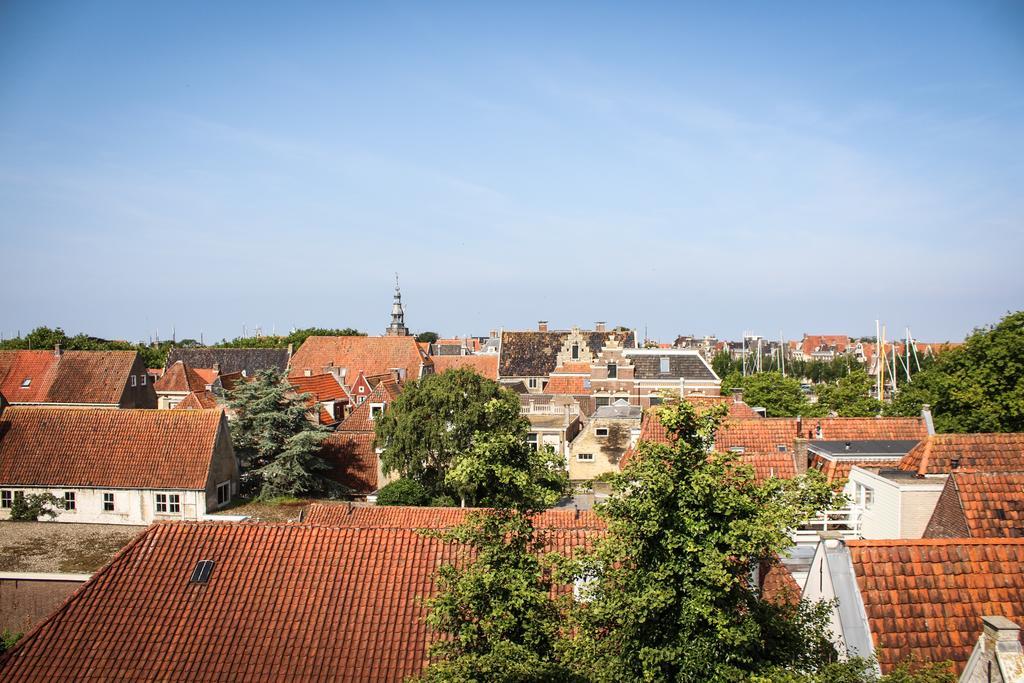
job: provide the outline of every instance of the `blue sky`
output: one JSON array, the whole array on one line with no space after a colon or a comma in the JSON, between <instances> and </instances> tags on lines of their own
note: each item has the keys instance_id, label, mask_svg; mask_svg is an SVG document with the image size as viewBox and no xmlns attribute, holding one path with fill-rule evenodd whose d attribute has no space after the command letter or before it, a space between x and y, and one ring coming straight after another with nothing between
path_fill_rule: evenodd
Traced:
<instances>
[{"instance_id":1,"label":"blue sky","mask_svg":"<svg viewBox=\"0 0 1024 683\"><path fill-rule=\"evenodd\" d=\"M525 3L407 4L8 2L0 5L0 328L5 337L43 323L114 338L169 337L229 338L253 327L354 326L379 335L388 322L393 272L401 273L409 327L455 335L533 326L539 318L561 327L598 320L626 324L667 340L682 332L737 338L743 330L797 338L803 332L872 334L876 317L927 340L956 339L1024 302L1024 3Z\"/></svg>"}]
</instances>

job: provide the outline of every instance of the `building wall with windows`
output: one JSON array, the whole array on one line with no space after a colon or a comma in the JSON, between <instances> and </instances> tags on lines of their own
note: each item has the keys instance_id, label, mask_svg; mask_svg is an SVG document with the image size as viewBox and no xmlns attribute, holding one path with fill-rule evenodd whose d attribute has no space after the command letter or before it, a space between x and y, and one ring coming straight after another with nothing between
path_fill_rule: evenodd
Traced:
<instances>
[{"instance_id":1,"label":"building wall with windows","mask_svg":"<svg viewBox=\"0 0 1024 683\"><path fill-rule=\"evenodd\" d=\"M861 534L864 539L914 539L922 537L944 487L945 477L912 478L904 473L890 474L886 470L876 471L856 466L851 469L849 480L844 491L853 504L863 504Z\"/></svg>"},{"instance_id":2,"label":"building wall with windows","mask_svg":"<svg viewBox=\"0 0 1024 683\"><path fill-rule=\"evenodd\" d=\"M638 409L634 409L635 414L628 417L606 417L601 415L602 411L611 411L613 407L601 408L580 430L575 439L570 443L567 458L567 467L570 479L575 482L588 481L608 472L618 472L618 463L630 446L634 444L639 437L642 412Z\"/></svg>"}]
</instances>

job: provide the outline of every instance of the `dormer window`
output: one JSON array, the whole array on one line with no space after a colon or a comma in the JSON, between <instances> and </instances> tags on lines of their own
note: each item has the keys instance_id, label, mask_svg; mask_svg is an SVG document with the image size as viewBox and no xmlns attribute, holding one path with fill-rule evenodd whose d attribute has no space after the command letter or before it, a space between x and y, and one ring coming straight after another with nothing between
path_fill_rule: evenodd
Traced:
<instances>
[{"instance_id":1,"label":"dormer window","mask_svg":"<svg viewBox=\"0 0 1024 683\"><path fill-rule=\"evenodd\" d=\"M25 378L21 384L21 388L29 388L31 384L31 378Z\"/></svg>"},{"instance_id":2,"label":"dormer window","mask_svg":"<svg viewBox=\"0 0 1024 683\"><path fill-rule=\"evenodd\" d=\"M660 364L659 369L660 373L665 374L670 373L670 358L666 356L660 357Z\"/></svg>"},{"instance_id":3,"label":"dormer window","mask_svg":"<svg viewBox=\"0 0 1024 683\"><path fill-rule=\"evenodd\" d=\"M580 356L580 351L579 344L575 343L571 345L571 360L579 360Z\"/></svg>"},{"instance_id":4,"label":"dormer window","mask_svg":"<svg viewBox=\"0 0 1024 683\"><path fill-rule=\"evenodd\" d=\"M607 370L608 374L607 375L609 379L613 379L617 378L617 364L613 363L609 363L607 366Z\"/></svg>"},{"instance_id":5,"label":"dormer window","mask_svg":"<svg viewBox=\"0 0 1024 683\"><path fill-rule=\"evenodd\" d=\"M370 409L370 419L375 420L384 413L384 404L371 404Z\"/></svg>"}]
</instances>

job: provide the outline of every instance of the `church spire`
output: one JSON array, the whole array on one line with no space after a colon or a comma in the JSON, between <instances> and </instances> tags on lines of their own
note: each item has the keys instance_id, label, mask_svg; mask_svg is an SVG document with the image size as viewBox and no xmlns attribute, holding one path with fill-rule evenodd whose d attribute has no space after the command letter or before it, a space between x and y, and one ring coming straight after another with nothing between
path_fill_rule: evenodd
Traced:
<instances>
[{"instance_id":1,"label":"church spire","mask_svg":"<svg viewBox=\"0 0 1024 683\"><path fill-rule=\"evenodd\" d=\"M397 272L395 275L395 292L391 315L391 323L387 329L385 334L388 336L409 336L409 332L404 323L404 308L401 300L401 296Z\"/></svg>"}]
</instances>

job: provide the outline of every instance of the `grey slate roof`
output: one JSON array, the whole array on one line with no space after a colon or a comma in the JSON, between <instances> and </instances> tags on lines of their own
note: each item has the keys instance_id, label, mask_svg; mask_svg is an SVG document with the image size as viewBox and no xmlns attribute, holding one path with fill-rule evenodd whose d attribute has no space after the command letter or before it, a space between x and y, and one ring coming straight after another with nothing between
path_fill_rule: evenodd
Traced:
<instances>
[{"instance_id":1,"label":"grey slate roof","mask_svg":"<svg viewBox=\"0 0 1024 683\"><path fill-rule=\"evenodd\" d=\"M550 375L557 366L557 356L570 332L564 330L546 332L536 331L514 332L502 331L499 364L499 377L540 377ZM594 332L580 331L593 355L597 355L609 338L614 337L623 340L623 346L628 349L635 347L635 339L632 332Z\"/></svg>"},{"instance_id":2,"label":"grey slate roof","mask_svg":"<svg viewBox=\"0 0 1024 683\"><path fill-rule=\"evenodd\" d=\"M918 444L918 440L811 440L808 445L809 450L831 457L855 457L859 458L876 456L881 457L898 457L906 454Z\"/></svg>"},{"instance_id":3,"label":"grey slate roof","mask_svg":"<svg viewBox=\"0 0 1024 683\"><path fill-rule=\"evenodd\" d=\"M648 352L642 353L631 353L628 349L624 354L633 362L635 369L634 378L639 379L665 379L716 380L715 375L697 353L667 353L661 354ZM660 370L661 357L669 357L669 372L663 374Z\"/></svg>"},{"instance_id":4,"label":"grey slate roof","mask_svg":"<svg viewBox=\"0 0 1024 683\"><path fill-rule=\"evenodd\" d=\"M287 349L259 348L182 348L174 347L167 355L166 368L170 368L178 360L184 361L188 366L196 368L212 368L219 363L221 374L225 374L244 371L247 376L251 376L260 370L273 369L283 374L287 371L289 357Z\"/></svg>"},{"instance_id":5,"label":"grey slate roof","mask_svg":"<svg viewBox=\"0 0 1024 683\"><path fill-rule=\"evenodd\" d=\"M603 406L597 409L593 415L594 419L604 418L621 419L642 419L643 410L640 406L626 405L614 405Z\"/></svg>"}]
</instances>

